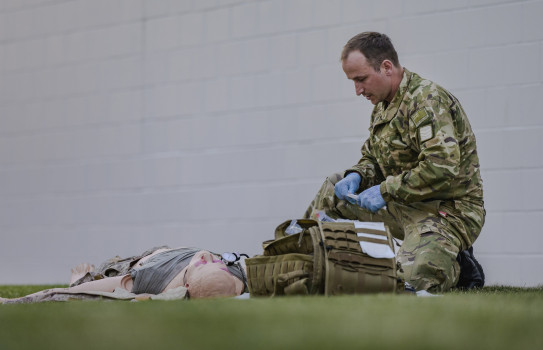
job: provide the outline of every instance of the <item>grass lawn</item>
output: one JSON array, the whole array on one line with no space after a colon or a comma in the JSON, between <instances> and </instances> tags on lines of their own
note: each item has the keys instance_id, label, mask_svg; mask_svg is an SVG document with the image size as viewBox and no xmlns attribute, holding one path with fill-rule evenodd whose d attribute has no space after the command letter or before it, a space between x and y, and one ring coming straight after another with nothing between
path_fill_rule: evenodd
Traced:
<instances>
[{"instance_id":1,"label":"grass lawn","mask_svg":"<svg viewBox=\"0 0 543 350\"><path fill-rule=\"evenodd\" d=\"M331 297L305 297L261 298L245 300L228 299L208 300L127 302L121 301L78 301L59 303L0 305L0 350L23 349L240 349L455 349L543 349L543 287L534 288L486 287L482 290L473 292L452 292L439 297L418 298L410 295L366 295ZM50 286L0 286L0 297L14 297L27 294Z\"/></svg>"}]
</instances>

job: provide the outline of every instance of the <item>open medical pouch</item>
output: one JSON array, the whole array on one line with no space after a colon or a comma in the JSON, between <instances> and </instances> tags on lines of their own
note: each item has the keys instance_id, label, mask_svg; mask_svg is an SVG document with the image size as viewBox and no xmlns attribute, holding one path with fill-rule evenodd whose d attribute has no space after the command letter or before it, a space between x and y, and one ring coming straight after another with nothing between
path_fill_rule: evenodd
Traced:
<instances>
[{"instance_id":1,"label":"open medical pouch","mask_svg":"<svg viewBox=\"0 0 543 350\"><path fill-rule=\"evenodd\" d=\"M245 260L247 271L249 291L254 296L298 295L311 294L337 295L344 294L395 292L404 283L398 283L396 262L391 237L382 224L377 223L345 222L324 222L305 219L301 219L296 221L302 231L290 235L285 232L291 223L290 219L278 226L275 232L275 239L263 243L263 254Z\"/></svg>"}]
</instances>

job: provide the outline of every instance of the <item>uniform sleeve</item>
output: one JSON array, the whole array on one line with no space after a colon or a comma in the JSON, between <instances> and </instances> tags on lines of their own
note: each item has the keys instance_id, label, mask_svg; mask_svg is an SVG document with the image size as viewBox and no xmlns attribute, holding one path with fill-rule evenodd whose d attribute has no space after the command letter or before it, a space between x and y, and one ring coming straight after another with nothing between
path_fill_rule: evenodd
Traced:
<instances>
[{"instance_id":1,"label":"uniform sleeve","mask_svg":"<svg viewBox=\"0 0 543 350\"><path fill-rule=\"evenodd\" d=\"M373 155L373 152L370 138L369 137L363 145L361 149L362 156L358 163L351 168L345 171L345 176L350 173L355 172L359 173L361 176L361 183L358 192L360 192L372 186L379 184L384 181L384 177L381 172L377 164L376 159Z\"/></svg>"},{"instance_id":2,"label":"uniform sleeve","mask_svg":"<svg viewBox=\"0 0 543 350\"><path fill-rule=\"evenodd\" d=\"M417 166L396 176L388 176L385 181L381 183L380 189L385 201L398 200L409 203L430 199L439 199L450 198L447 193L451 185L451 180L458 176L460 163L460 149L457 138L453 119L449 108L443 104L436 101L427 101L426 104L412 114L409 120L409 133L414 145L420 150Z\"/></svg>"}]
</instances>

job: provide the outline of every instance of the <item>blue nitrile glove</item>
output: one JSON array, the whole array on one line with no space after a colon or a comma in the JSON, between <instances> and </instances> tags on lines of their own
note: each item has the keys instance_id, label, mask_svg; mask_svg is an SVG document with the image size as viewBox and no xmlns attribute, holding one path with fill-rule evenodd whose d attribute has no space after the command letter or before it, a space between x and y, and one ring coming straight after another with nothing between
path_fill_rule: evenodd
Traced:
<instances>
[{"instance_id":1,"label":"blue nitrile glove","mask_svg":"<svg viewBox=\"0 0 543 350\"><path fill-rule=\"evenodd\" d=\"M347 198L347 194L352 194L360 187L361 178L359 174L355 172L348 174L345 178L340 181L336 183L334 190L336 196L341 200L347 200L354 204L354 200L348 197Z\"/></svg>"},{"instance_id":2,"label":"blue nitrile glove","mask_svg":"<svg viewBox=\"0 0 543 350\"><path fill-rule=\"evenodd\" d=\"M380 185L376 185L367 189L360 194L357 203L360 207L370 210L374 213L386 205L386 203L383 198L380 191Z\"/></svg>"}]
</instances>

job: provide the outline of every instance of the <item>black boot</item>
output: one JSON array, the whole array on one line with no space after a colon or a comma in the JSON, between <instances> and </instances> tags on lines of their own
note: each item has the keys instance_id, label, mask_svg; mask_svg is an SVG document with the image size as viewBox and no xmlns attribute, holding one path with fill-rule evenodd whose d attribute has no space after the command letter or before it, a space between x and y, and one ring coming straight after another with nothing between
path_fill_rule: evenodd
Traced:
<instances>
[{"instance_id":1,"label":"black boot","mask_svg":"<svg viewBox=\"0 0 543 350\"><path fill-rule=\"evenodd\" d=\"M456 286L456 288L464 290L469 290L475 288L483 288L485 281L485 277L484 272L482 267L479 263L475 258L473 254L473 246L468 249L460 252L457 257L457 260L460 266L460 273L459 280Z\"/></svg>"}]
</instances>

